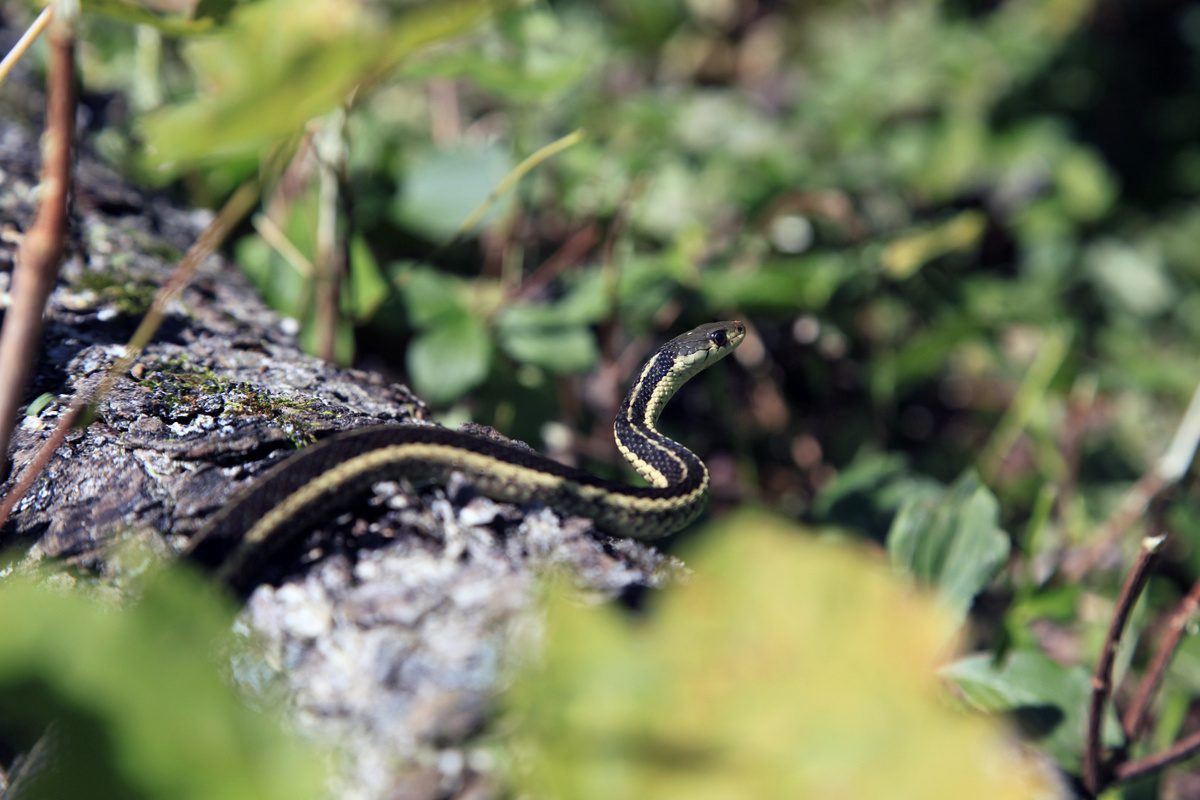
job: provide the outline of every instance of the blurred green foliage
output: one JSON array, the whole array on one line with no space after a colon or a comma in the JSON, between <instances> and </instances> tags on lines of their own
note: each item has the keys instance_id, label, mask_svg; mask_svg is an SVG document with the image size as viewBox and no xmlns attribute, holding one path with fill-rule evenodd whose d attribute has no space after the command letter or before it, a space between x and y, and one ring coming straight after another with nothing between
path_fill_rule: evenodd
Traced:
<instances>
[{"instance_id":1,"label":"blurred green foliage","mask_svg":"<svg viewBox=\"0 0 1200 800\"><path fill-rule=\"evenodd\" d=\"M94 97L121 97L96 116L97 146L132 172L174 184L195 202L214 202L253 172L279 178L259 217L230 250L270 303L300 323L302 339L315 353L331 335L335 358L394 369L430 401L534 442L549 419L577 429L608 425L614 374L626 375L653 341L699 322L736 316L752 323L736 372L708 374L667 413L667 427L691 420L683 439L709 455L720 497L759 500L789 515L883 544L897 567L932 587L958 618L969 613L971 655L943 670L968 704L1007 712L1068 771L1077 768L1086 674L1096 659L1119 583L1119 558L1079 581L1061 570L1167 447L1200 371L1200 9L1184 0L919 0L750 3L737 0L607 0L603 2L291 3L202 1L191 15L151 13L118 3L86 3L82 74ZM1168 578L1153 580L1118 660L1121 674L1147 662L1136 641L1200 573L1200 522L1193 479L1139 523L1171 531ZM1163 747L1183 728L1198 687L1197 647L1187 639L1166 682L1149 742ZM342 263L333 271L321 253L322 218L332 193ZM320 328L319 294L331 281L340 288L333 334ZM313 155L328 133L340 146L332 161ZM332 190L318 176L336 161L346 164ZM584 385L572 377L600 368L604 378ZM545 153L525 174L516 165Z\"/></svg>"},{"instance_id":2,"label":"blurred green foliage","mask_svg":"<svg viewBox=\"0 0 1200 800\"><path fill-rule=\"evenodd\" d=\"M977 654L960 659L942 668L940 674L954 682L966 703L983 711L1014 711L1022 732L1032 740L1039 742L1064 770L1078 773L1086 728L1085 714L1091 689L1091 672L1081 665L1066 666L1035 650L1020 650L1012 653L998 661L987 654ZM1118 721L1110 709L1105 716L1103 738L1107 746L1117 746L1123 741Z\"/></svg>"},{"instance_id":3,"label":"blurred green foliage","mask_svg":"<svg viewBox=\"0 0 1200 800\"><path fill-rule=\"evenodd\" d=\"M134 599L60 579L52 586L28 576L7 576L0 586L0 616L4 621L4 646L0 661L0 732L6 745L45 750L41 765L35 765L12 796L23 798L107 797L153 798L301 798L322 796L323 768L304 745L286 735L275 717L251 709L225 679L222 661L236 650L230 634L232 610L212 586L184 570L155 571L145 577Z\"/></svg>"}]
</instances>

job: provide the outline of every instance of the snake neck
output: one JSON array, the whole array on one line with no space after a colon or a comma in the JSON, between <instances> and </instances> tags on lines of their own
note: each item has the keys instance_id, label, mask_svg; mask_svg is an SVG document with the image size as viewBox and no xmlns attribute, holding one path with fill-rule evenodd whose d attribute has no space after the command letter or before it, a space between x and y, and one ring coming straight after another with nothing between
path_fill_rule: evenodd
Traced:
<instances>
[{"instance_id":1,"label":"snake neck","mask_svg":"<svg viewBox=\"0 0 1200 800\"><path fill-rule=\"evenodd\" d=\"M696 476L707 478L707 470L702 461L688 449L657 431L656 424L662 410L678 389L697 370L683 369L670 348L664 348L645 364L617 413L614 423L614 436L622 454L652 486L663 488L681 484Z\"/></svg>"},{"instance_id":2,"label":"snake neck","mask_svg":"<svg viewBox=\"0 0 1200 800\"><path fill-rule=\"evenodd\" d=\"M701 484L706 482L707 470L702 461L688 449L662 434L651 426L635 425L619 417L614 426L615 439L622 454L652 486L663 488L675 486L685 483L694 476L699 476Z\"/></svg>"}]
</instances>

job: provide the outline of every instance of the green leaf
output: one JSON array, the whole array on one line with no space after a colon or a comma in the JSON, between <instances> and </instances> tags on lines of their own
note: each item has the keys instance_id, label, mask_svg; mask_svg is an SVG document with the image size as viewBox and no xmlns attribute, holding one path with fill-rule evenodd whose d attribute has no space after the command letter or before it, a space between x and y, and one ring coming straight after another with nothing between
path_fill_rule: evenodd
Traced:
<instances>
[{"instance_id":1,"label":"green leaf","mask_svg":"<svg viewBox=\"0 0 1200 800\"><path fill-rule=\"evenodd\" d=\"M475 209L485 202L509 172L512 166L509 149L498 145L480 146L464 145L452 148L429 150L417 154L404 166L401 189L394 208L394 216L399 223L441 242L450 240ZM496 199L483 219L484 223L502 218L511 202L511 195L506 195Z\"/></svg>"},{"instance_id":2,"label":"green leaf","mask_svg":"<svg viewBox=\"0 0 1200 800\"><path fill-rule=\"evenodd\" d=\"M230 652L232 613L208 583L180 569L151 574L139 599L122 608L80 589L53 588L25 577L8 576L0 587L0 616L4 621L4 647L0 649L0 727L7 742L26 748L54 723L49 735L51 764L38 772L34 792L39 797L315 798L322 795L321 760L284 734L278 719L251 710L222 677L221 655Z\"/></svg>"},{"instance_id":3,"label":"green leaf","mask_svg":"<svg viewBox=\"0 0 1200 800\"><path fill-rule=\"evenodd\" d=\"M467 313L464 300L466 292L465 283L460 279L424 265L402 263L391 266L392 281L403 296L409 321L415 328L424 328L434 325L447 318L460 316Z\"/></svg>"},{"instance_id":4,"label":"green leaf","mask_svg":"<svg viewBox=\"0 0 1200 800\"><path fill-rule=\"evenodd\" d=\"M383 302L387 299L390 289L388 282L383 275L365 238L357 234L350 242L349 262L348 291L343 294L343 310L357 322L362 323L372 318Z\"/></svg>"},{"instance_id":5,"label":"green leaf","mask_svg":"<svg viewBox=\"0 0 1200 800\"><path fill-rule=\"evenodd\" d=\"M689 226L695 225L698 219L704 219L711 215L713 203L710 197L700 190L697 171L679 160L665 159L647 175L643 192L635 201L630 223L638 231L661 240L669 241Z\"/></svg>"},{"instance_id":6,"label":"green leaf","mask_svg":"<svg viewBox=\"0 0 1200 800\"><path fill-rule=\"evenodd\" d=\"M494 4L485 0L444 0L395 11L385 18L379 10L333 0L308 0L302 4L284 0L262 0L237 6L217 34L193 41L184 52L197 77L199 89L192 98L146 116L141 126L149 160L164 176L196 162L210 162L235 155L257 152L301 133L306 123L341 104L350 92L423 47L460 35L485 18Z\"/></svg>"},{"instance_id":7,"label":"green leaf","mask_svg":"<svg viewBox=\"0 0 1200 800\"><path fill-rule=\"evenodd\" d=\"M409 375L417 392L433 404L443 404L456 399L482 382L488 374L493 354L491 339L486 328L482 322L465 313L438 321L437 325L413 338L407 353L407 363Z\"/></svg>"},{"instance_id":8,"label":"green leaf","mask_svg":"<svg viewBox=\"0 0 1200 800\"><path fill-rule=\"evenodd\" d=\"M25 417L36 417L55 400L55 395L51 393L43 393L29 403L26 409Z\"/></svg>"},{"instance_id":9,"label":"green leaf","mask_svg":"<svg viewBox=\"0 0 1200 800\"><path fill-rule=\"evenodd\" d=\"M940 671L943 677L955 683L968 703L984 711L1016 711L1019 725L1025 735L1037 741L1067 770L1078 770L1085 732L1085 717L1091 689L1091 676L1083 666L1067 667L1036 651L1022 650L1011 653L999 664L988 654L971 655L949 664ZM1105 745L1114 746L1121 744L1121 730L1110 705L1102 732Z\"/></svg>"},{"instance_id":10,"label":"green leaf","mask_svg":"<svg viewBox=\"0 0 1200 800\"><path fill-rule=\"evenodd\" d=\"M514 796L591 798L685 798L701 800L744 798L1028 798L1048 790L1045 782L989 720L949 707L935 672L952 626L944 612L857 549L815 540L804 531L762 514L740 513L699 535L686 561L695 571L687 583L664 591L652 611L634 620L617 608L582 607L557 592L550 596L542 654L523 667L507 697L516 762L523 767Z\"/></svg>"},{"instance_id":11,"label":"green leaf","mask_svg":"<svg viewBox=\"0 0 1200 800\"><path fill-rule=\"evenodd\" d=\"M1009 536L997 526L998 504L994 496L972 473L962 477L940 497L914 497L902 506L889 531L887 546L893 564L911 572L917 580L934 587L942 599L959 619L964 619L973 599L999 572L1006 563L1010 549Z\"/></svg>"},{"instance_id":12,"label":"green leaf","mask_svg":"<svg viewBox=\"0 0 1200 800\"><path fill-rule=\"evenodd\" d=\"M640 321L649 329L652 318L676 295L679 286L685 279L683 274L667 255L658 252L648 257L635 254L621 260L618 282L619 303L622 317Z\"/></svg>"},{"instance_id":13,"label":"green leaf","mask_svg":"<svg viewBox=\"0 0 1200 800\"><path fill-rule=\"evenodd\" d=\"M505 352L519 362L543 367L564 374L584 372L594 366L598 359L598 350L593 333L586 327L573 327L507 326L499 330L500 343Z\"/></svg>"}]
</instances>

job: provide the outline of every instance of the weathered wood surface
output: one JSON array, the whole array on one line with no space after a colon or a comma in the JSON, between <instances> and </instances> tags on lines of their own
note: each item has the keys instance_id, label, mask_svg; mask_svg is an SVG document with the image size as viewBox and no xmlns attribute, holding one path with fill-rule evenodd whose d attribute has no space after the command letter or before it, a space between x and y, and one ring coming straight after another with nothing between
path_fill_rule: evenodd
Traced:
<instances>
[{"instance_id":1,"label":"weathered wood surface","mask_svg":"<svg viewBox=\"0 0 1200 800\"><path fill-rule=\"evenodd\" d=\"M265 645L264 663L279 671L300 728L344 754L333 795L346 798L492 797L486 759L472 749L469 738L485 725L497 679L507 632L528 614L535 574L548 563L568 569L583 588L609 593L662 581L678 564L635 542L598 539L587 519L560 520L546 509L517 509L473 495L468 486L412 488L381 484L351 512L309 535L308 548L249 600L243 619ZM114 543L129 535L147 538L171 553L234 491L306 440L353 426L425 417L425 408L406 388L361 371L335 369L301 353L281 320L259 302L233 265L213 257L176 304L157 339L99 406L96 422L72 435L0 536L4 545L29 545L32 558L67 559L111 578L119 566L105 558ZM40 414L24 418L14 438L14 473L19 475L77 389L99 379L137 324L139 311L208 218L129 187L85 151L77 163L72 226L63 272L48 309L45 348L28 398L48 393L55 398ZM5 291L20 235L33 218L37 168L36 131L0 121L0 292Z\"/></svg>"}]
</instances>

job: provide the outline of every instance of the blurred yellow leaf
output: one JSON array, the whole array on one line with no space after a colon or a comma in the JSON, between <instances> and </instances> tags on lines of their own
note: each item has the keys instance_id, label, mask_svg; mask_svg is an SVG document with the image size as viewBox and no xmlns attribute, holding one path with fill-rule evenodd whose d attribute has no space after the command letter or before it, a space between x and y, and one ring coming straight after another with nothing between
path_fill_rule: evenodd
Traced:
<instances>
[{"instance_id":1,"label":"blurred yellow leaf","mask_svg":"<svg viewBox=\"0 0 1200 800\"><path fill-rule=\"evenodd\" d=\"M983 235L986 225L985 215L976 211L963 211L941 224L909 234L888 244L881 254L882 265L887 273L894 279L906 279L931 260L952 253L965 251L974 247Z\"/></svg>"},{"instance_id":2,"label":"blurred yellow leaf","mask_svg":"<svg viewBox=\"0 0 1200 800\"><path fill-rule=\"evenodd\" d=\"M1054 796L1049 778L1023 758L994 721L952 708L935 676L935 667L952 655L954 620L928 597L896 578L883 561L841 544L816 541L784 523L761 514L744 513L712 527L688 560L697 572L687 584L667 591L648 620L640 623L610 608L576 608L559 593L550 599L544 654L519 675L510 697L522 787L545 798L688 798L694 800L761 798L850 798L993 799Z\"/></svg>"}]
</instances>

